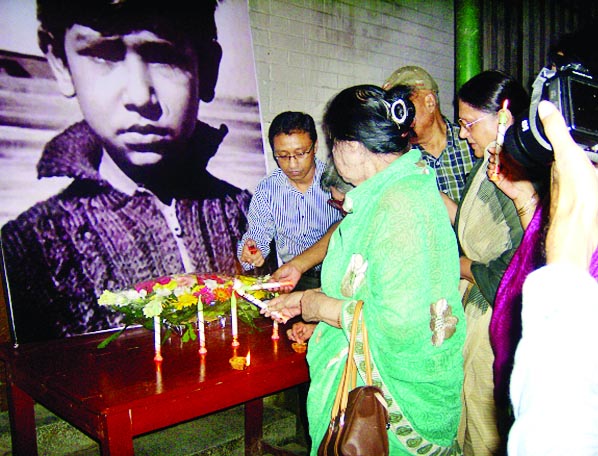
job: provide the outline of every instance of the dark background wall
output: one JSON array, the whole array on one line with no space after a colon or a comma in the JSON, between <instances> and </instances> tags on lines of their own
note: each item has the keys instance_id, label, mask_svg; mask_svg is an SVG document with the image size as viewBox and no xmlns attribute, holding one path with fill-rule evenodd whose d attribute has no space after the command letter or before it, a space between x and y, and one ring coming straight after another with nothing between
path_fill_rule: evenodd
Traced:
<instances>
[{"instance_id":1,"label":"dark background wall","mask_svg":"<svg viewBox=\"0 0 598 456\"><path fill-rule=\"evenodd\" d=\"M589 0L510 0L504 1L480 0L482 55L482 69L500 69L517 78L526 88L530 87L539 71L545 64L550 44L562 34L574 31L598 17L598 2ZM594 45L598 46L598 31Z\"/></svg>"}]
</instances>

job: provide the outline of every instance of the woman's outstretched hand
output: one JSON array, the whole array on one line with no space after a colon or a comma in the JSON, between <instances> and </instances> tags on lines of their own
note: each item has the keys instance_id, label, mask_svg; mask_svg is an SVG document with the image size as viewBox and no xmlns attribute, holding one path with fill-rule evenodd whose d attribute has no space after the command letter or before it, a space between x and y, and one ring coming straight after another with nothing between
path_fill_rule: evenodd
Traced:
<instances>
[{"instance_id":1,"label":"woman's outstretched hand","mask_svg":"<svg viewBox=\"0 0 598 456\"><path fill-rule=\"evenodd\" d=\"M265 308L259 311L260 313L277 321L280 323L284 323L289 320L289 319L301 314L301 299L304 292L295 292L287 294L283 294L270 300Z\"/></svg>"}]
</instances>

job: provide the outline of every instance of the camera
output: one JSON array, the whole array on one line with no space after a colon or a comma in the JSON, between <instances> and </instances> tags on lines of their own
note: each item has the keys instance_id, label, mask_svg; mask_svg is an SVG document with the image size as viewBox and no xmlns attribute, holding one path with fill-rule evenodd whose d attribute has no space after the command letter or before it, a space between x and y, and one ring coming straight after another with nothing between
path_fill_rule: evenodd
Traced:
<instances>
[{"instance_id":1,"label":"camera","mask_svg":"<svg viewBox=\"0 0 598 456\"><path fill-rule=\"evenodd\" d=\"M553 161L553 154L552 147L546 138L537 110L539 102L543 100L551 101L562 113L572 137L581 148L588 151L595 150L598 146L598 82L581 64L571 63L556 70L543 68L538 75L532 87L532 94L529 112L516 119L513 125L508 128L505 134L504 148L513 159L528 170L549 167Z\"/></svg>"}]
</instances>

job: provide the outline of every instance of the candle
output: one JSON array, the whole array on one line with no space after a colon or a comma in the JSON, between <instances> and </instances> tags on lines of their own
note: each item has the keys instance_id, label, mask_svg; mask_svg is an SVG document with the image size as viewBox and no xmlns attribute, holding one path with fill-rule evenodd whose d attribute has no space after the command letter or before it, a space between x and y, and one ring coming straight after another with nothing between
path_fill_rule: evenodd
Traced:
<instances>
[{"instance_id":1,"label":"candle","mask_svg":"<svg viewBox=\"0 0 598 456\"><path fill-rule=\"evenodd\" d=\"M284 282L271 282L257 283L252 285L247 288L247 290L251 291L264 290L277 289L283 287L291 286L294 284L291 282L286 282L282 281Z\"/></svg>"},{"instance_id":2,"label":"candle","mask_svg":"<svg viewBox=\"0 0 598 456\"><path fill-rule=\"evenodd\" d=\"M273 332L271 338L274 340L278 340L279 338L279 332L278 323L279 322L275 321L273 323Z\"/></svg>"},{"instance_id":3,"label":"candle","mask_svg":"<svg viewBox=\"0 0 598 456\"><path fill-rule=\"evenodd\" d=\"M238 336L238 332L237 309L236 292L233 290L231 297L231 321L233 342L232 343L233 346L238 346L239 344L238 339L237 341Z\"/></svg>"},{"instance_id":4,"label":"candle","mask_svg":"<svg viewBox=\"0 0 598 456\"><path fill-rule=\"evenodd\" d=\"M203 310L203 304L201 300L202 299L198 299L197 321L199 336L199 346L200 344L199 353L202 354L206 354L207 350L205 346L205 326Z\"/></svg>"},{"instance_id":5,"label":"candle","mask_svg":"<svg viewBox=\"0 0 598 456\"><path fill-rule=\"evenodd\" d=\"M155 352L154 361L159 362L163 360L161 353L161 329L160 320L159 316L153 316L154 328L154 342Z\"/></svg>"},{"instance_id":6,"label":"candle","mask_svg":"<svg viewBox=\"0 0 598 456\"><path fill-rule=\"evenodd\" d=\"M256 298L250 294L243 291L243 286L242 282L237 279L234 279L233 286L234 291L240 296L249 302L257 306L258 308L263 309L267 308L267 304L264 302ZM284 324L289 318L283 317L278 311L272 311L271 314L273 318L280 319Z\"/></svg>"},{"instance_id":7,"label":"candle","mask_svg":"<svg viewBox=\"0 0 598 456\"><path fill-rule=\"evenodd\" d=\"M156 365L156 392L159 394L163 392L162 375L161 366L162 366L161 362L157 362Z\"/></svg>"},{"instance_id":8,"label":"candle","mask_svg":"<svg viewBox=\"0 0 598 456\"><path fill-rule=\"evenodd\" d=\"M206 368L205 363L205 356L201 356L200 359L200 364L199 381L201 382L205 381Z\"/></svg>"},{"instance_id":9,"label":"candle","mask_svg":"<svg viewBox=\"0 0 598 456\"><path fill-rule=\"evenodd\" d=\"M509 103L508 99L505 99L503 103L502 107L498 114L498 126L496 142L494 157L495 157L495 168L489 179L496 182L498 180L500 171L500 154L502 150L504 142L504 138L507 127L506 128L507 120L507 115L506 111Z\"/></svg>"}]
</instances>

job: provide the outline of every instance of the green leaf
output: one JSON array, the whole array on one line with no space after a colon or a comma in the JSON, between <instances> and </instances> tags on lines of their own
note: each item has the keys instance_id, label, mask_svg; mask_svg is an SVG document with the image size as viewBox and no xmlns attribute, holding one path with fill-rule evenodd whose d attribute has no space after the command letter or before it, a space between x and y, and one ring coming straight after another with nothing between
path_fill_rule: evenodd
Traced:
<instances>
[{"instance_id":1,"label":"green leaf","mask_svg":"<svg viewBox=\"0 0 598 456\"><path fill-rule=\"evenodd\" d=\"M125 326L117 332L116 332L112 334L97 345L98 350L99 349L103 349L104 348L113 341L120 336L123 332L128 326Z\"/></svg>"}]
</instances>

